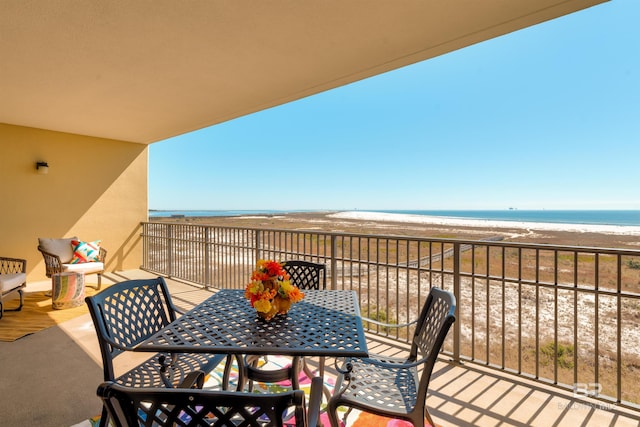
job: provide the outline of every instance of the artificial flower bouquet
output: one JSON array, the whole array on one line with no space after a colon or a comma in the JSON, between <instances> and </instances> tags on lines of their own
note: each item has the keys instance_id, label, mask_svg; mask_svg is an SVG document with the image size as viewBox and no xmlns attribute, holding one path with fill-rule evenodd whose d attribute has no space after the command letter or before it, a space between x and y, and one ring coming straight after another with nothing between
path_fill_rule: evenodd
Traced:
<instances>
[{"instance_id":1,"label":"artificial flower bouquet","mask_svg":"<svg viewBox=\"0 0 640 427\"><path fill-rule=\"evenodd\" d=\"M245 296L256 310L259 316L268 321L278 314L286 314L290 308L292 303L300 302L304 297L304 295L297 286L293 285L290 281L290 277L283 267L284 264L271 260L261 260L257 262L256 267L251 276L251 282L245 287Z\"/></svg>"}]
</instances>

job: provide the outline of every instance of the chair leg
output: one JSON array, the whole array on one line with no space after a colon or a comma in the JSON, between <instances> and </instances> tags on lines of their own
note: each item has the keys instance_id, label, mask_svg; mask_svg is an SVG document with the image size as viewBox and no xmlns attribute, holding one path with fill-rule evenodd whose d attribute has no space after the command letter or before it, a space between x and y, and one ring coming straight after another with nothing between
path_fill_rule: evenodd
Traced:
<instances>
[{"instance_id":1,"label":"chair leg","mask_svg":"<svg viewBox=\"0 0 640 427\"><path fill-rule=\"evenodd\" d=\"M318 375L323 381L323 394L326 398L328 402L332 394L328 387L324 383L325 360L324 356L319 357L319 362ZM303 371L309 379L313 379L314 375L306 362L306 358L302 358L302 367Z\"/></svg>"},{"instance_id":2,"label":"chair leg","mask_svg":"<svg viewBox=\"0 0 640 427\"><path fill-rule=\"evenodd\" d=\"M19 297L20 301L19 306L14 310L17 311L21 311L22 307L23 307L24 299L23 290L21 289L17 292L19 293Z\"/></svg>"},{"instance_id":3,"label":"chair leg","mask_svg":"<svg viewBox=\"0 0 640 427\"><path fill-rule=\"evenodd\" d=\"M245 381L244 366L242 362L242 355L232 355L230 354L226 356L225 366L223 373L222 385L221 386L222 390L229 390L231 371L234 359L236 360L237 364L238 375L236 387L236 391L243 391L244 389Z\"/></svg>"},{"instance_id":4,"label":"chair leg","mask_svg":"<svg viewBox=\"0 0 640 427\"><path fill-rule=\"evenodd\" d=\"M5 308L5 304L1 301L0 302L0 318L2 318L4 313L4 311L21 311L22 307L23 307L24 301L23 289L19 289L18 291L19 297L19 306L15 308Z\"/></svg>"},{"instance_id":5,"label":"chair leg","mask_svg":"<svg viewBox=\"0 0 640 427\"><path fill-rule=\"evenodd\" d=\"M292 361L291 370L291 379L292 389L295 390L299 390L299 378L302 362L301 357L299 356L295 356Z\"/></svg>"},{"instance_id":6,"label":"chair leg","mask_svg":"<svg viewBox=\"0 0 640 427\"><path fill-rule=\"evenodd\" d=\"M436 427L436 425L429 413L425 406L425 409L424 414L427 421L431 427ZM424 423L424 419L423 417L423 421Z\"/></svg>"},{"instance_id":7,"label":"chair leg","mask_svg":"<svg viewBox=\"0 0 640 427\"><path fill-rule=\"evenodd\" d=\"M246 380L245 376L246 374L243 361L242 360L243 356L241 355L235 355L236 360L238 369L238 381L236 389L236 391L243 391Z\"/></svg>"},{"instance_id":8,"label":"chair leg","mask_svg":"<svg viewBox=\"0 0 640 427\"><path fill-rule=\"evenodd\" d=\"M230 379L231 365L231 355L227 355L225 363L225 365L223 373L223 377L221 387L222 390L228 390L229 386Z\"/></svg>"},{"instance_id":9,"label":"chair leg","mask_svg":"<svg viewBox=\"0 0 640 427\"><path fill-rule=\"evenodd\" d=\"M259 360L259 356L250 355L246 357L246 358L243 362L243 370L246 370L246 375L244 375L244 382L248 382L248 392L253 392L253 381L250 377L248 370L250 366L257 367L258 362ZM244 389L245 384L243 382L241 390L245 390Z\"/></svg>"},{"instance_id":10,"label":"chair leg","mask_svg":"<svg viewBox=\"0 0 640 427\"><path fill-rule=\"evenodd\" d=\"M328 414L331 427L340 427L340 424L337 412L338 405L334 404L336 403L330 399L327 405L326 410L327 414Z\"/></svg>"},{"instance_id":11,"label":"chair leg","mask_svg":"<svg viewBox=\"0 0 640 427\"><path fill-rule=\"evenodd\" d=\"M108 424L108 415L106 407L103 404L103 407L99 425L99 427L106 427Z\"/></svg>"},{"instance_id":12,"label":"chair leg","mask_svg":"<svg viewBox=\"0 0 640 427\"><path fill-rule=\"evenodd\" d=\"M99 291L100 289L101 291L101 273L97 273L97 276L98 282L97 286L88 286Z\"/></svg>"}]
</instances>

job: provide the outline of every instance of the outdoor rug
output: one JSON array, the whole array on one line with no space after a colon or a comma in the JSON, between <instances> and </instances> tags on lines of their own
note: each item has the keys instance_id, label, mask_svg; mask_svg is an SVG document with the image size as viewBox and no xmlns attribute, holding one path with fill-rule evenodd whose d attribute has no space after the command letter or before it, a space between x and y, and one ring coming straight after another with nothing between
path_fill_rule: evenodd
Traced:
<instances>
[{"instance_id":1,"label":"outdoor rug","mask_svg":"<svg viewBox=\"0 0 640 427\"><path fill-rule=\"evenodd\" d=\"M88 309L84 302L81 306L65 309L52 309L52 296L47 296L45 291L24 294L24 304L21 311L5 311L3 316L0 320L0 341L11 342L23 337L43 330L86 313L88 313ZM94 295L97 291L90 287L86 287L85 291L86 295ZM12 308L19 302L15 299L9 301L9 307ZM103 289L109 285L102 284Z\"/></svg>"},{"instance_id":2,"label":"outdoor rug","mask_svg":"<svg viewBox=\"0 0 640 427\"><path fill-rule=\"evenodd\" d=\"M353 410L348 417L346 426L341 422L342 427L412 427L411 423L405 421L392 419ZM254 392L259 393L276 393L290 390L290 381L285 381L278 383L266 383L254 382ZM223 366L220 366L208 376L203 389L219 389L222 380L223 370ZM290 359L284 357L274 356L268 356L268 362L263 368L273 369L284 367ZM310 390L311 380L302 372L299 380L301 389L307 394L307 400ZM71 427L94 427L98 426L101 416L97 416ZM323 402L321 420L324 427L330 427L330 423L327 415L324 411L324 406L327 402ZM334 386L334 379L325 374L325 386L332 391ZM236 384L237 371L234 366L230 380L232 389ZM339 408L339 416L341 420L345 412L345 408ZM285 426L294 426L295 419L288 423L285 422Z\"/></svg>"}]
</instances>

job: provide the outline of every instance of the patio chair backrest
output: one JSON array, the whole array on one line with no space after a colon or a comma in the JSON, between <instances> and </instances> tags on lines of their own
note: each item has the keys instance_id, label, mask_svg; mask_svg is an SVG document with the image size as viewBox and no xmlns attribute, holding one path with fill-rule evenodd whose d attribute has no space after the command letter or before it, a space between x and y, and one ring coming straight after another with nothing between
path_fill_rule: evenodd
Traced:
<instances>
[{"instance_id":1,"label":"patio chair backrest","mask_svg":"<svg viewBox=\"0 0 640 427\"><path fill-rule=\"evenodd\" d=\"M326 289L326 266L323 264L300 260L290 260L284 262L283 268L290 276L291 283L302 290L315 290Z\"/></svg>"},{"instance_id":2,"label":"patio chair backrest","mask_svg":"<svg viewBox=\"0 0 640 427\"><path fill-rule=\"evenodd\" d=\"M409 359L411 362L422 359L426 359L424 367L421 375L420 386L421 394L425 396L428 385L438 354L441 349L447 334L451 326L455 321L455 316L456 300L454 295L447 291L435 287L431 289L426 301L422 308L414 334Z\"/></svg>"},{"instance_id":3,"label":"patio chair backrest","mask_svg":"<svg viewBox=\"0 0 640 427\"><path fill-rule=\"evenodd\" d=\"M122 352L130 349L160 330L176 318L175 313L176 309L172 302L166 283L162 277L151 279L125 281L108 287L96 295L85 298L96 330L102 355L105 375L105 380L114 380L113 359Z\"/></svg>"},{"instance_id":4,"label":"patio chair backrest","mask_svg":"<svg viewBox=\"0 0 640 427\"><path fill-rule=\"evenodd\" d=\"M111 382L105 382L98 387L98 394L104 402L111 419L117 427L142 426L233 426L238 425L262 427L267 425L277 427L283 426L283 417L288 410L294 410L296 427L307 427L307 415L305 411L305 393L299 390L273 394L258 394L242 392L232 392L179 388L170 389L152 388L135 388L122 386Z\"/></svg>"}]
</instances>

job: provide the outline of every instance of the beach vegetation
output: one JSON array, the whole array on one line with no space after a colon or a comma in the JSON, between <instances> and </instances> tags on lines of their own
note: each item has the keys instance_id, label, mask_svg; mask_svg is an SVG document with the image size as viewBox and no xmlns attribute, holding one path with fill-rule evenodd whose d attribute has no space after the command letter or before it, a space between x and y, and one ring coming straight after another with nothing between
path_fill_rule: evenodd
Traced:
<instances>
[{"instance_id":1,"label":"beach vegetation","mask_svg":"<svg viewBox=\"0 0 640 427\"><path fill-rule=\"evenodd\" d=\"M638 270L640 270L640 260L628 259L626 262L626 266L631 269Z\"/></svg>"},{"instance_id":2,"label":"beach vegetation","mask_svg":"<svg viewBox=\"0 0 640 427\"><path fill-rule=\"evenodd\" d=\"M371 319L381 323L385 323L389 325L393 325L397 324L394 319L390 319L386 311L375 306L368 306L364 312L367 313L367 317ZM383 333L387 334L390 332L395 330L395 328L391 326L385 326L365 321L363 323L364 328L368 330L374 330L379 333Z\"/></svg>"},{"instance_id":3,"label":"beach vegetation","mask_svg":"<svg viewBox=\"0 0 640 427\"><path fill-rule=\"evenodd\" d=\"M550 342L540 347L541 358L540 363L543 365L549 365L554 364L557 359L558 366L562 368L572 368L573 366L574 348L572 344L566 344L558 343L556 348L555 342Z\"/></svg>"}]
</instances>

